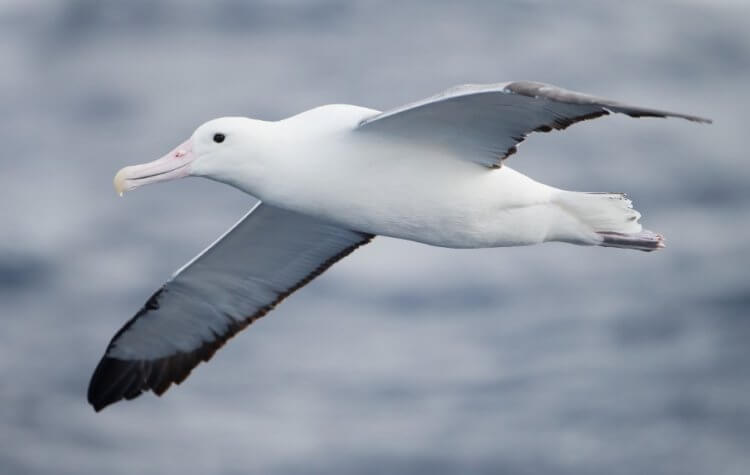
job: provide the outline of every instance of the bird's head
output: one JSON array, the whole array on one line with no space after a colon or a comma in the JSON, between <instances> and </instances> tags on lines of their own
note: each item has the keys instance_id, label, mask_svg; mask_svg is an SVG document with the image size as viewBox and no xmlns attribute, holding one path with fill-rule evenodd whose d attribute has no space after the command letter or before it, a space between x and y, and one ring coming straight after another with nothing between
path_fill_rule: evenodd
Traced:
<instances>
[{"instance_id":1,"label":"bird's head","mask_svg":"<svg viewBox=\"0 0 750 475\"><path fill-rule=\"evenodd\" d=\"M114 186L117 193L121 194L143 185L190 176L201 176L231 184L237 172L247 167L254 150L253 136L258 136L254 133L263 122L241 117L225 117L206 122L197 128L191 137L160 158L151 162L124 167L118 171L114 178Z\"/></svg>"}]
</instances>

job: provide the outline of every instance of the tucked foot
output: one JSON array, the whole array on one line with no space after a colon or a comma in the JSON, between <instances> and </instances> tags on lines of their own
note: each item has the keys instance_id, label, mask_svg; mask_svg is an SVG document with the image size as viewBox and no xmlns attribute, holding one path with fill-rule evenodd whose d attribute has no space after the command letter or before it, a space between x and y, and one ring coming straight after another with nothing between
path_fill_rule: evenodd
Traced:
<instances>
[{"instance_id":1,"label":"tucked foot","mask_svg":"<svg viewBox=\"0 0 750 475\"><path fill-rule=\"evenodd\" d=\"M612 232L598 232L597 234L602 238L602 242L598 245L605 247L612 247L630 249L634 249L649 252L661 249L666 247L663 235L646 230L640 232L631 234Z\"/></svg>"}]
</instances>

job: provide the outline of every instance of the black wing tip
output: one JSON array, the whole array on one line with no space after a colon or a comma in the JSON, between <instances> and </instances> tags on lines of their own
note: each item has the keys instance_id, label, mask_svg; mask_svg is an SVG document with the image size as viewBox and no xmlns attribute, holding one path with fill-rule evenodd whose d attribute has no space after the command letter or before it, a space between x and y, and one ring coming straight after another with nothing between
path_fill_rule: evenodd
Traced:
<instances>
[{"instance_id":1,"label":"black wing tip","mask_svg":"<svg viewBox=\"0 0 750 475\"><path fill-rule=\"evenodd\" d=\"M504 87L505 91L534 98L540 97L559 102L577 104L598 105L612 112L622 113L634 118L647 117L665 118L670 117L679 118L698 123L712 124L713 120L705 117L640 107L631 106L617 101L613 101L566 89L551 84L535 81L522 80L510 82Z\"/></svg>"},{"instance_id":2,"label":"black wing tip","mask_svg":"<svg viewBox=\"0 0 750 475\"><path fill-rule=\"evenodd\" d=\"M674 115L672 116L680 118L693 122L703 124L709 124L707 125L713 124L713 119L698 116L684 115Z\"/></svg>"},{"instance_id":3,"label":"black wing tip","mask_svg":"<svg viewBox=\"0 0 750 475\"><path fill-rule=\"evenodd\" d=\"M104 356L96 367L91 379L88 390L88 401L93 407L95 411L99 412L107 406L127 397L131 399L136 397L144 390L138 382L138 376L140 372L136 367L140 362L121 360Z\"/></svg>"},{"instance_id":4,"label":"black wing tip","mask_svg":"<svg viewBox=\"0 0 750 475\"><path fill-rule=\"evenodd\" d=\"M97 413L106 407L122 400L132 400L144 393L150 391L159 396L163 395L173 383L178 385L184 381L196 366L211 359L213 355L235 332L226 337L210 342L205 343L199 348L192 352L182 352L166 357L153 360L123 360L106 356L103 357L92 375L88 390L88 401Z\"/></svg>"},{"instance_id":5,"label":"black wing tip","mask_svg":"<svg viewBox=\"0 0 750 475\"><path fill-rule=\"evenodd\" d=\"M698 116L665 111L644 109L630 109L623 107L613 107L609 108L614 112L618 112L634 118L650 117L655 118L677 118L686 120L692 122L703 124L712 124L714 120Z\"/></svg>"},{"instance_id":6,"label":"black wing tip","mask_svg":"<svg viewBox=\"0 0 750 475\"><path fill-rule=\"evenodd\" d=\"M205 342L196 350L189 352L178 352L166 357L149 360L126 360L103 356L92 376L88 390L88 401L97 412L121 400L132 400L148 390L161 397L173 384L180 385L201 362L208 362L218 350L233 336L266 313L269 309L257 313L243 321L232 324L224 335L216 335L214 340Z\"/></svg>"}]
</instances>

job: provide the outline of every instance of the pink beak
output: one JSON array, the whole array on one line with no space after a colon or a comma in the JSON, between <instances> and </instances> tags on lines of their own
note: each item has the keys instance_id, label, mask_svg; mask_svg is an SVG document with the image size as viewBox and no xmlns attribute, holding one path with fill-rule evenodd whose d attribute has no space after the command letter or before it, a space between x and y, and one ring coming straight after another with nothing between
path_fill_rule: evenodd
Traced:
<instances>
[{"instance_id":1,"label":"pink beak","mask_svg":"<svg viewBox=\"0 0 750 475\"><path fill-rule=\"evenodd\" d=\"M173 150L159 159L148 163L124 167L118 171L114 178L114 185L116 192L122 196L123 192L132 190L142 185L184 177L189 175L189 164L193 161L194 157L192 150L192 140L188 139Z\"/></svg>"}]
</instances>

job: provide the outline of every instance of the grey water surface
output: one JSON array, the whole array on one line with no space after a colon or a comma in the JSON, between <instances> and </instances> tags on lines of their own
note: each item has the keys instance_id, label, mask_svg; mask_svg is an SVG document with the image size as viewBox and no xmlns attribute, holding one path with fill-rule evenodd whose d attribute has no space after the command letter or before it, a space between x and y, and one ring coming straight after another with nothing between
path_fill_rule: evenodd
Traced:
<instances>
[{"instance_id":1,"label":"grey water surface","mask_svg":"<svg viewBox=\"0 0 750 475\"><path fill-rule=\"evenodd\" d=\"M742 1L566 1L402 2L296 1L12 1L0 5L0 474L74 474L750 474L750 168L747 150L750 71L750 5ZM143 188L120 199L110 183L118 167L155 159L185 139L203 120L241 114L272 121L324 103L349 103L384 109L427 96L457 83L533 79L643 105L708 116L716 122L707 127L683 121L610 117L529 139L507 164L552 186L585 191L628 191L648 228L667 235L668 249L655 254L554 244L525 248L450 251L381 237L349 257L245 331L161 399L149 394L95 414L85 399L88 380L110 337L168 276L245 213L254 199L226 186L197 178Z\"/></svg>"}]
</instances>

